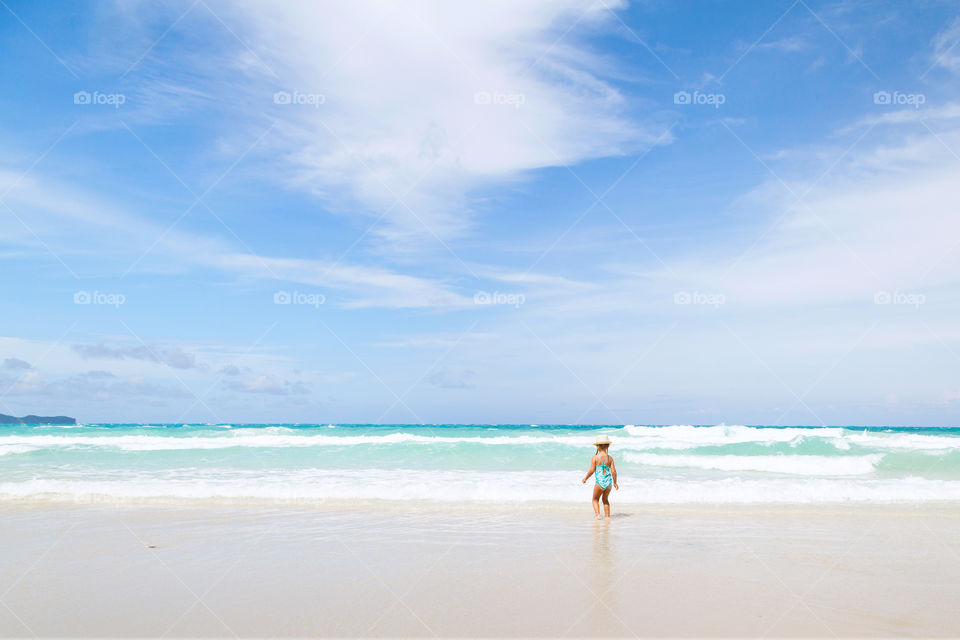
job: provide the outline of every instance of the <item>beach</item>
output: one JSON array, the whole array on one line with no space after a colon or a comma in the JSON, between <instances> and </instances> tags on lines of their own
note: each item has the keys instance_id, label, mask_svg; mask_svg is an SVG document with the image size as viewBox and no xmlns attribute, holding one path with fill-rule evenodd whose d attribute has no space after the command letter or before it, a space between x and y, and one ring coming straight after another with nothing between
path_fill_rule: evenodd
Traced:
<instances>
[{"instance_id":1,"label":"beach","mask_svg":"<svg viewBox=\"0 0 960 640\"><path fill-rule=\"evenodd\" d=\"M808 506L618 505L614 494L612 519L593 521L588 504L531 506L353 501L319 507L13 504L0 507L0 563L3 575L0 632L4 637L60 636L81 637L472 637L957 637L960 633L960 510L956 504Z\"/></svg>"},{"instance_id":2,"label":"beach","mask_svg":"<svg viewBox=\"0 0 960 640\"><path fill-rule=\"evenodd\" d=\"M0 100L0 638L956 638L960 632L960 1L773 0L768 2L617 0L446 1L214 0L52 2L0 0L0 55L6 87Z\"/></svg>"},{"instance_id":3,"label":"beach","mask_svg":"<svg viewBox=\"0 0 960 640\"><path fill-rule=\"evenodd\" d=\"M0 436L0 635L16 637L958 637L960 625L960 429L650 425L379 425L83 424L7 427ZM621 488L611 493L612 519L595 521L590 503L593 480L583 483L597 435L609 436Z\"/></svg>"}]
</instances>

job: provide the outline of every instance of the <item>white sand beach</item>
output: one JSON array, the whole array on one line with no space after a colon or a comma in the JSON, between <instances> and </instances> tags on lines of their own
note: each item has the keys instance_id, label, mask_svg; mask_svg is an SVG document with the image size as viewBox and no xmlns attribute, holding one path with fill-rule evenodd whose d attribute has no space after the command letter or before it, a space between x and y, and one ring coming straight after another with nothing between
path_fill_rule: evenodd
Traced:
<instances>
[{"instance_id":1,"label":"white sand beach","mask_svg":"<svg viewBox=\"0 0 960 640\"><path fill-rule=\"evenodd\" d=\"M956 506L734 507L668 506L613 508L614 518L601 522L590 519L589 506L503 509L360 504L327 508L207 507L52 505L3 506L0 533L0 635L7 637L435 637L957 637L960 627L960 510Z\"/></svg>"}]
</instances>

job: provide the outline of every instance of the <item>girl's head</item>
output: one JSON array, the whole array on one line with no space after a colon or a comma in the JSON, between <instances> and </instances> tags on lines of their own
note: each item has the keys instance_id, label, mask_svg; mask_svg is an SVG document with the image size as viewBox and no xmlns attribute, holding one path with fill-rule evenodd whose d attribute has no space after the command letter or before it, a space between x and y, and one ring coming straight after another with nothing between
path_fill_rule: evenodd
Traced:
<instances>
[{"instance_id":1,"label":"girl's head","mask_svg":"<svg viewBox=\"0 0 960 640\"><path fill-rule=\"evenodd\" d=\"M607 452L610 445L610 441L608 437L604 435L596 437L594 444L596 447L596 453Z\"/></svg>"}]
</instances>

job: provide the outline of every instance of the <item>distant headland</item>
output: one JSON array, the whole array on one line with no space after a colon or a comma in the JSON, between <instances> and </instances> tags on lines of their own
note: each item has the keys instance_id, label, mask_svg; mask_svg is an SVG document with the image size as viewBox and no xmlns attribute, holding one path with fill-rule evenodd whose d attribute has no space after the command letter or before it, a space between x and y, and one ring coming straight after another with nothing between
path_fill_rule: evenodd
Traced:
<instances>
[{"instance_id":1,"label":"distant headland","mask_svg":"<svg viewBox=\"0 0 960 640\"><path fill-rule=\"evenodd\" d=\"M77 421L73 418L64 416L54 416L50 417L46 416L28 415L20 418L3 414L0 414L0 425L17 424L62 425L75 425Z\"/></svg>"}]
</instances>

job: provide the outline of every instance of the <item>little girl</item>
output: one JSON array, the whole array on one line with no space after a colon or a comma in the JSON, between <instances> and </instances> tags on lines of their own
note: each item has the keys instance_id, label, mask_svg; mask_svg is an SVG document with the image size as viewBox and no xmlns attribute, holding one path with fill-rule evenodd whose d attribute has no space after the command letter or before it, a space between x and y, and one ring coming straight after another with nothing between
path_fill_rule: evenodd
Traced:
<instances>
[{"instance_id":1,"label":"little girl","mask_svg":"<svg viewBox=\"0 0 960 640\"><path fill-rule=\"evenodd\" d=\"M600 513L599 501L602 497L606 517L610 518L610 506L608 497L612 487L618 490L617 473L613 458L607 453L611 442L607 436L598 436L595 441L596 453L591 459L591 467L581 483L586 483L592 473L595 477L592 504L597 519L602 520L604 516Z\"/></svg>"}]
</instances>

